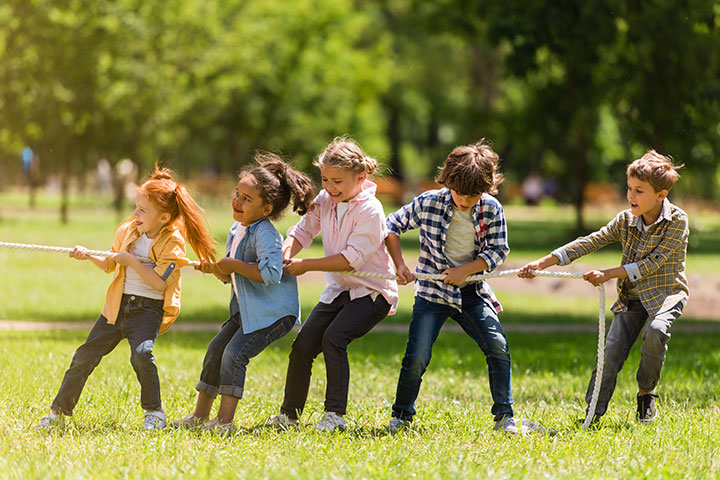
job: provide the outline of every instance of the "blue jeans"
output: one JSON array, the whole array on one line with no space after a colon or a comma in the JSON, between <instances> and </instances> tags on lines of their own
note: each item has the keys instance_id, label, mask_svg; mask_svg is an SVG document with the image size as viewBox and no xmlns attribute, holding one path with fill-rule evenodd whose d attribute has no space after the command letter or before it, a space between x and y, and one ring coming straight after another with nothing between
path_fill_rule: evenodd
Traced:
<instances>
[{"instance_id":1,"label":"blue jeans","mask_svg":"<svg viewBox=\"0 0 720 480\"><path fill-rule=\"evenodd\" d=\"M450 306L425 300L419 297L415 298L407 345L398 382L395 402L392 407L392 416L407 421L411 421L416 412L414 403L418 396L423 375L431 359L432 348L442 326L449 317L455 320L478 345L485 355L488 368L490 389L494 404L491 410L495 420L513 416L511 385L511 362L507 341L495 311L484 299L475 293L475 284L462 289L462 311L458 311Z\"/></svg>"},{"instance_id":2,"label":"blue jeans","mask_svg":"<svg viewBox=\"0 0 720 480\"><path fill-rule=\"evenodd\" d=\"M627 311L615 313L605 342L602 382L595 411L595 416L601 416L606 413L609 402L616 386L617 376L627 359L633 345L642 332L641 357L636 376L639 390L646 391L653 391L659 382L667 351L667 344L671 336L669 331L674 321L681 316L683 305L679 303L669 310L650 319L647 312L639 300L630 300ZM586 394L586 402L590 405L596 377L596 369L593 369Z\"/></svg>"},{"instance_id":3,"label":"blue jeans","mask_svg":"<svg viewBox=\"0 0 720 480\"><path fill-rule=\"evenodd\" d=\"M195 389L204 392L213 397L220 395L228 395L242 399L247 367L251 358L255 357L273 342L289 333L296 321L296 316L285 316L268 327L248 333L243 332L242 328L241 315L237 313L224 323L221 329L211 341L208 346L204 360L199 382Z\"/></svg>"},{"instance_id":4,"label":"blue jeans","mask_svg":"<svg viewBox=\"0 0 720 480\"><path fill-rule=\"evenodd\" d=\"M132 295L123 294L119 312L115 325L108 324L106 318L101 315L91 330L84 344L76 350L70 366L65 374L60 388L51 408L66 415L71 415L89 376L104 356L111 352L123 338L127 338L131 348L131 363L141 387L141 405L144 410L161 410L161 396L159 379L153 353L154 342L157 338L163 315L163 301Z\"/></svg>"}]
</instances>

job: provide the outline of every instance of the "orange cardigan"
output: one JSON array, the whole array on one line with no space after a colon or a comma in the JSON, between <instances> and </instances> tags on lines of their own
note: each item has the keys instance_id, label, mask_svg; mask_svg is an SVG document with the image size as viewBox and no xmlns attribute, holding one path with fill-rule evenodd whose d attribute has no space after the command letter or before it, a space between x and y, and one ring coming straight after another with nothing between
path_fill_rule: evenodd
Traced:
<instances>
[{"instance_id":1,"label":"orange cardigan","mask_svg":"<svg viewBox=\"0 0 720 480\"><path fill-rule=\"evenodd\" d=\"M164 293L163 319L158 333L165 333L175 321L180 309L181 276L180 269L189 262L185 257L185 241L177 225L169 225L164 227L153 241L150 248L149 256L155 265L154 271L167 282L167 286ZM108 258L108 264L107 273L116 272L107 292L105 304L101 314L106 318L108 324L115 324L119 311L124 285L126 267L117 265L113 258ZM116 230L114 243L111 249L112 252L128 251L133 242L140 236L135 225L135 218L132 217L119 225Z\"/></svg>"}]
</instances>

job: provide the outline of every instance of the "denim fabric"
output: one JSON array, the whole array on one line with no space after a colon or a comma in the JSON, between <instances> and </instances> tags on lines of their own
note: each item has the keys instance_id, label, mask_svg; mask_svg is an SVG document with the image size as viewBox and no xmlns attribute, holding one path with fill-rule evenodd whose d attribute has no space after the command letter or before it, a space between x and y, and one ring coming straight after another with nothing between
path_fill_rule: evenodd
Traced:
<instances>
[{"instance_id":1,"label":"denim fabric","mask_svg":"<svg viewBox=\"0 0 720 480\"><path fill-rule=\"evenodd\" d=\"M251 358L256 356L272 343L290 332L296 321L296 317L287 315L265 328L248 333L244 332L239 312L225 322L218 333L209 344L205 356L199 382L196 389L204 392L213 397L219 395L230 395L240 399L243 395L247 366Z\"/></svg>"},{"instance_id":2,"label":"denim fabric","mask_svg":"<svg viewBox=\"0 0 720 480\"><path fill-rule=\"evenodd\" d=\"M60 388L51 408L71 416L89 376L104 356L111 352L123 338L127 338L131 349L131 363L141 387L141 405L144 410L161 410L161 396L159 379L153 353L154 342L157 338L163 315L163 301L132 295L122 295L119 314L114 325L108 324L106 318L101 315L91 330L85 342L76 350L70 366L65 374Z\"/></svg>"},{"instance_id":3,"label":"denim fabric","mask_svg":"<svg viewBox=\"0 0 720 480\"><path fill-rule=\"evenodd\" d=\"M416 413L415 402L418 396L423 375L431 359L432 348L442 326L449 317L456 321L463 329L479 346L485 355L488 368L490 390L494 403L491 410L495 420L513 416L511 385L511 361L507 341L494 309L488 301L476 293L474 284L462 289L462 311L459 312L451 306L428 301L421 297L416 297L412 315L405 355L403 359L397 387L396 398L392 408L392 416L410 422Z\"/></svg>"},{"instance_id":4,"label":"denim fabric","mask_svg":"<svg viewBox=\"0 0 720 480\"><path fill-rule=\"evenodd\" d=\"M618 374L622 368L633 345L642 331L641 359L636 376L639 389L645 391L653 391L659 383L662 367L665 360L668 342L671 336L669 331L674 321L679 318L682 312L683 303L680 302L671 309L654 317L646 325L649 315L639 300L630 300L628 304L628 310L615 313L606 338L604 357L602 382L595 411L596 416L602 416L607 410L609 402L614 392ZM586 394L586 403L590 403L596 379L596 369L593 370Z\"/></svg>"},{"instance_id":5,"label":"denim fabric","mask_svg":"<svg viewBox=\"0 0 720 480\"><path fill-rule=\"evenodd\" d=\"M382 295L378 295L374 300L368 295L351 300L349 291L344 291L329 304L321 302L317 304L304 323L292 346L286 380L284 401L280 411L292 418L298 418L304 407L307 398L313 361L321 351L324 355L327 377L325 401L325 410L341 414L346 413L350 374L347 347L351 342L365 334L386 317L391 307Z\"/></svg>"},{"instance_id":6,"label":"denim fabric","mask_svg":"<svg viewBox=\"0 0 720 480\"><path fill-rule=\"evenodd\" d=\"M283 242L282 236L275 228L268 218L265 217L248 226L239 244L234 258L256 264L264 282L257 282L237 273L232 273L238 292L232 291L230 306L230 316L240 313L244 333L249 333L269 327L277 319L290 315L300 319L300 306L297 285L297 277L283 272L281 247ZM229 232L226 245L226 256L230 256L230 248L241 224L235 222Z\"/></svg>"}]
</instances>

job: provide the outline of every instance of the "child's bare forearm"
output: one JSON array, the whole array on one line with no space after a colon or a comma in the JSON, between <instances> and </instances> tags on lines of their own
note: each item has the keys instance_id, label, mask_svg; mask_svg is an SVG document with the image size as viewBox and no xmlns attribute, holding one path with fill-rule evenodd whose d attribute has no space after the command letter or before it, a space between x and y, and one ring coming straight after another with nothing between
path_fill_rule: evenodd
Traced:
<instances>
[{"instance_id":1,"label":"child's bare forearm","mask_svg":"<svg viewBox=\"0 0 720 480\"><path fill-rule=\"evenodd\" d=\"M87 258L89 260L96 266L102 270L107 271L109 265L107 257L101 257L92 255L88 255Z\"/></svg>"},{"instance_id":2,"label":"child's bare forearm","mask_svg":"<svg viewBox=\"0 0 720 480\"><path fill-rule=\"evenodd\" d=\"M226 257L217 262L222 275L227 275L228 281L231 273L235 273L239 274L249 279L261 283L265 282L257 265L253 263L249 263L242 260ZM219 276L217 277L222 280L223 279Z\"/></svg>"},{"instance_id":3,"label":"child's bare forearm","mask_svg":"<svg viewBox=\"0 0 720 480\"><path fill-rule=\"evenodd\" d=\"M398 235L390 233L387 236L385 240L385 244L389 254L394 263L396 269L399 269L400 267L405 265L404 258L402 252L400 239Z\"/></svg>"}]
</instances>

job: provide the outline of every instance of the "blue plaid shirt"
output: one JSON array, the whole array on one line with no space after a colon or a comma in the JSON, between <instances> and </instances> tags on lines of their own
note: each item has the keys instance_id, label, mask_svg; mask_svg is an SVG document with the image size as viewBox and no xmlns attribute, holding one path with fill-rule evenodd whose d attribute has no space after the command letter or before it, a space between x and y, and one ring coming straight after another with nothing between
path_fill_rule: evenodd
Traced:
<instances>
[{"instance_id":1,"label":"blue plaid shirt","mask_svg":"<svg viewBox=\"0 0 720 480\"><path fill-rule=\"evenodd\" d=\"M438 190L430 190L419 195L413 201L387 217L386 222L389 232L398 235L409 230L419 228L421 249L416 272L428 274L440 274L451 266L445 254L446 235L451 219L453 206L450 189L445 188ZM506 222L501 203L491 195L483 194L479 202L474 206L472 214L476 233L475 242L475 258L482 258L488 264L488 270L482 273L491 272L503 263L509 252ZM423 280L415 278L415 295L433 302L449 305L462 311L462 300L460 287L444 283L440 280ZM475 284L478 294L488 300L498 314L503 309L486 281Z\"/></svg>"}]
</instances>

